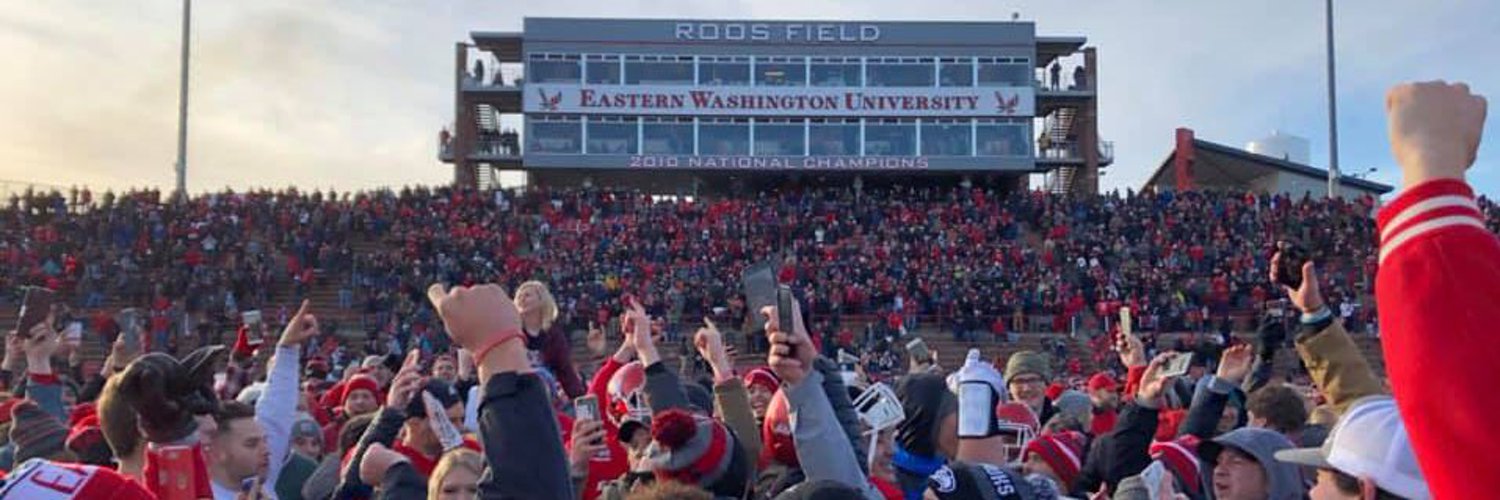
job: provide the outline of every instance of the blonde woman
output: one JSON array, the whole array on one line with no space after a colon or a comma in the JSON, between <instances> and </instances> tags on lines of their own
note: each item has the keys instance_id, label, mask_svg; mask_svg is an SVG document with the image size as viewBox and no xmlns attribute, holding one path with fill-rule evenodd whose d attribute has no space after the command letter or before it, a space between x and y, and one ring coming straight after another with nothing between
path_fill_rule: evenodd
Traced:
<instances>
[{"instance_id":1,"label":"blonde woman","mask_svg":"<svg viewBox=\"0 0 1500 500\"><path fill-rule=\"evenodd\" d=\"M527 281L515 290L514 302L522 318L522 328L526 336L526 344L534 363L547 368L553 375L569 398L575 398L585 393L585 388L571 360L571 347L567 333L554 323L558 316L557 303L545 284L538 281Z\"/></svg>"},{"instance_id":2,"label":"blonde woman","mask_svg":"<svg viewBox=\"0 0 1500 500\"><path fill-rule=\"evenodd\" d=\"M428 500L469 500L478 498L478 485L483 472L485 459L474 451L461 448L445 453L434 470L428 484Z\"/></svg>"}]
</instances>

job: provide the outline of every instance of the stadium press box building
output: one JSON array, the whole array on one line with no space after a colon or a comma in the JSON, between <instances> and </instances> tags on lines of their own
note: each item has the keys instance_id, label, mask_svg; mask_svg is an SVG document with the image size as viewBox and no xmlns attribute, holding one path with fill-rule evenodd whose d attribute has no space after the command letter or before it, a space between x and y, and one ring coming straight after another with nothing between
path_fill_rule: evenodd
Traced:
<instances>
[{"instance_id":1,"label":"stadium press box building","mask_svg":"<svg viewBox=\"0 0 1500 500\"><path fill-rule=\"evenodd\" d=\"M634 186L656 192L732 188L793 178L834 182L974 182L1025 188L1028 174L1044 173L1049 190L1096 192L1100 170L1112 161L1112 145L1100 140L1097 125L1097 54L1082 37L1038 37L1032 22L900 22L526 18L523 32L471 32L471 41L457 43L455 57L455 122L439 134L439 158L453 165L456 185L483 186L494 183L498 171L519 170L537 184Z\"/></svg>"}]
</instances>

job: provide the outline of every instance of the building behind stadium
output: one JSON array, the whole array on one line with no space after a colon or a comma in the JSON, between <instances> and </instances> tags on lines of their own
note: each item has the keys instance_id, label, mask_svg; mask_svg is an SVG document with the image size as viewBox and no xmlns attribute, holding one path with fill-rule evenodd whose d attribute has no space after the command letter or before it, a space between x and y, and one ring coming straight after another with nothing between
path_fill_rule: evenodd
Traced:
<instances>
[{"instance_id":1,"label":"building behind stadium","mask_svg":"<svg viewBox=\"0 0 1500 500\"><path fill-rule=\"evenodd\" d=\"M526 18L522 32L476 32L455 48L455 122L440 133L439 158L453 166L456 185L494 186L501 171L523 171L531 184L628 186L665 194L734 190L793 179L829 183L969 183L1007 188L1043 187L1058 192L1097 192L1101 169L1113 162L1112 145L1099 138L1097 108L1098 55L1083 37L1038 36L1032 22L901 22L751 21ZM1046 186L1027 186L1036 173Z\"/></svg>"}]
</instances>

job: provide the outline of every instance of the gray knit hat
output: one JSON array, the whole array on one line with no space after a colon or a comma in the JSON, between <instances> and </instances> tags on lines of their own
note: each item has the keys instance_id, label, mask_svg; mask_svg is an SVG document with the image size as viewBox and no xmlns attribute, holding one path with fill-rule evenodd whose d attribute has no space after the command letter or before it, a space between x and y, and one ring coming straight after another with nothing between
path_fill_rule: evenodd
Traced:
<instances>
[{"instance_id":1,"label":"gray knit hat","mask_svg":"<svg viewBox=\"0 0 1500 500\"><path fill-rule=\"evenodd\" d=\"M1017 376L1028 373L1034 374L1048 380L1051 376L1050 368L1046 357L1033 351L1023 350L1012 353L1007 362L1004 376L1007 385Z\"/></svg>"},{"instance_id":2,"label":"gray knit hat","mask_svg":"<svg viewBox=\"0 0 1500 500\"><path fill-rule=\"evenodd\" d=\"M658 479L671 478L685 483L708 487L723 477L730 468L734 451L734 437L722 424L710 418L674 409L659 413L652 418L653 441L647 450L649 462Z\"/></svg>"}]
</instances>

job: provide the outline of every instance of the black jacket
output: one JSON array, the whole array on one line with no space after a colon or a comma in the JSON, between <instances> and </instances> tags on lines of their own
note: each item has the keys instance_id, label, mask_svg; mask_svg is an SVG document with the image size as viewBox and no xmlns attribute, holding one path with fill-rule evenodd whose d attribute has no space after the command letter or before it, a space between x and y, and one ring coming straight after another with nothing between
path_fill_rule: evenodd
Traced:
<instances>
[{"instance_id":1,"label":"black jacket","mask_svg":"<svg viewBox=\"0 0 1500 500\"><path fill-rule=\"evenodd\" d=\"M545 499L568 500L575 498L557 422L544 382L535 374L502 373L492 376L483 386L479 415L480 433L488 469L481 479L479 487L481 499Z\"/></svg>"},{"instance_id":2,"label":"black jacket","mask_svg":"<svg viewBox=\"0 0 1500 500\"><path fill-rule=\"evenodd\" d=\"M1112 431L1096 439L1089 451L1083 468L1071 491L1085 494L1096 491L1101 483L1107 484L1112 492L1124 478L1138 474L1150 464L1149 448L1158 424L1158 410L1128 403L1122 410L1115 427Z\"/></svg>"},{"instance_id":3,"label":"black jacket","mask_svg":"<svg viewBox=\"0 0 1500 500\"><path fill-rule=\"evenodd\" d=\"M1233 399L1243 402L1245 398L1240 389L1225 381L1215 378L1199 386L1194 393L1191 405L1185 418L1179 429L1178 435L1191 434L1203 440L1209 440L1218 435L1216 431L1226 405ZM1242 405L1234 428L1243 427L1248 419ZM1213 389L1216 384L1221 389L1228 389L1223 392Z\"/></svg>"}]
</instances>

